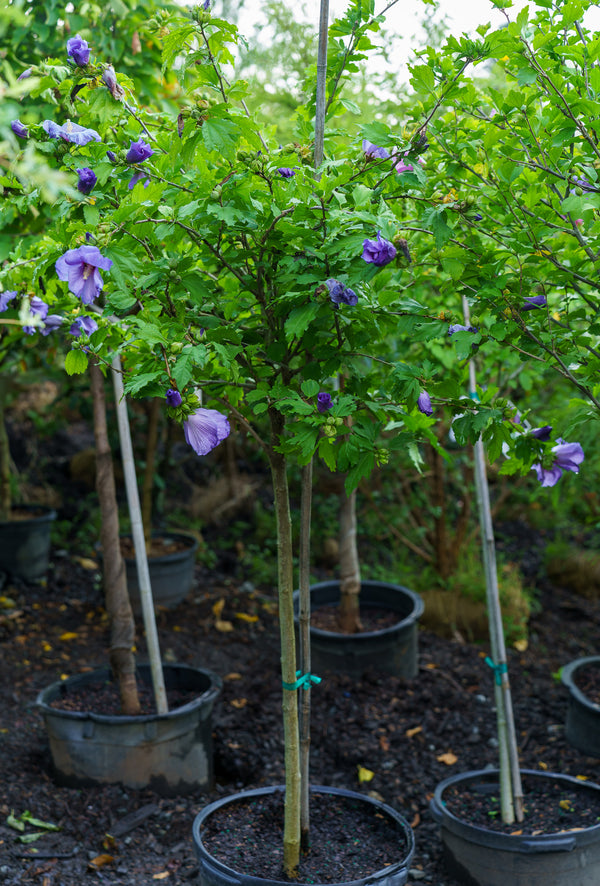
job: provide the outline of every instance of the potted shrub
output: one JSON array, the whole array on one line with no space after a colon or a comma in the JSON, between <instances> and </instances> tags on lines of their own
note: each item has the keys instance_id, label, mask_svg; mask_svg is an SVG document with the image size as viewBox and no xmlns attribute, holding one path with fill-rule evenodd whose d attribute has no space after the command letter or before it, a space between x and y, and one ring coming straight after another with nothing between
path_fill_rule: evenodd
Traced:
<instances>
[{"instance_id":1,"label":"potted shrub","mask_svg":"<svg viewBox=\"0 0 600 886\"><path fill-rule=\"evenodd\" d=\"M284 790L275 786L276 803L283 792L282 839L272 854L277 860L277 878L298 876L302 847L309 846L308 737L298 726L298 693L302 696L303 727L307 725L305 703L317 678L311 671L309 644L302 641L302 657L297 661L293 609L293 555L287 469L290 461L305 467L316 454L331 468L347 473L346 488L349 494L387 453L377 442L384 428L397 432L387 445L393 451L418 441L427 429L421 387L432 371L416 357L410 367L414 382L399 396L370 373L364 357L396 332L399 319L415 309L402 295L407 271L397 260L405 201L419 206L425 177L421 170L391 167L386 156L367 161L362 142L378 140L380 152L417 154L423 137L422 125L405 138L380 123L362 125L354 141L331 137L326 160L323 151L324 116L342 113L338 87L380 23L363 15L363 4L358 0L332 28L330 77L325 82L326 13L321 30L316 107L298 108L298 141L280 146L270 140L245 105L246 84L229 80L224 71L238 35L235 27L201 8L155 21L163 36L165 69L177 59L178 80L187 87L177 119L158 113L148 116L134 106L127 80L99 60L75 65L61 87L80 97L78 122L49 119L30 126L31 137L61 140L61 166L73 175L75 164L85 162L96 180L94 208L98 222L89 242L85 236L90 210L60 204L69 221L49 230L36 258L46 272L55 306L70 317L102 301L97 330L66 355L67 372L84 372L90 359L109 360L116 349L123 355L125 390L132 396L163 396L172 417L183 423L186 440L200 456L208 452L229 434L228 414L263 447L270 463L277 523L282 696L286 780ZM351 877L405 882L413 846L409 827L387 808L359 795L337 796L346 811L361 804L366 818L393 830L394 859L389 868L368 866ZM465 403L453 379L443 385L443 400L453 414L466 416L464 438L475 441L484 429L504 439L510 414L501 407ZM447 339L449 321L419 306L419 334L426 339ZM206 880L215 866L203 851L205 817L196 829L197 847ZM344 373L344 391L329 390L329 379ZM8 265L6 272L26 277L31 269ZM391 368L400 378L407 367L400 361ZM260 817L253 798L251 820ZM106 291L101 271L111 274ZM389 846L390 833L378 835Z\"/></svg>"},{"instance_id":2,"label":"potted shrub","mask_svg":"<svg viewBox=\"0 0 600 886\"><path fill-rule=\"evenodd\" d=\"M595 311L588 296L596 287L586 267L596 243L592 220L597 199L596 146L587 137L588 128L596 124L596 104L575 108L571 98L586 76L586 61L576 53L572 66L555 66L555 50L587 44L590 35L569 17L567 5L559 3L552 17L543 9L529 22L527 11L505 29L485 34L485 41L451 40L438 57L442 64L453 60L455 74L450 82L419 65L413 69L413 81L422 90L429 84L437 108L440 95L453 90L452 111L430 125L439 165L438 215L447 227L442 263L463 281L462 357L472 356L472 345L484 342L486 363L512 350L526 360L523 370L538 381L555 369L577 389L577 420L565 423L565 403L559 419L566 429L594 420L598 404L593 378L597 357L588 353L588 334ZM583 791L577 781L561 774L520 772L512 718L507 664L501 641L501 618L495 594L489 594L491 664L499 723L499 771L467 773L441 783L432 802L432 812L440 822L449 869L463 881L490 886L506 882L592 884L599 878L598 786L588 783ZM566 472L577 473L584 457L581 445L556 438L550 425L525 433L500 471L507 476L530 467L532 451L539 450L533 465L542 487L553 487ZM554 133L569 123L582 139L558 140L550 163L542 161L548 143L534 135L531 120L544 118ZM462 76L469 63L498 58L496 84L477 86ZM491 522L486 518L482 540L489 588L496 582ZM553 304L570 291L568 316L563 323ZM523 415L514 415L517 426L525 419L528 405L522 387L517 406L523 401ZM457 130L467 138L466 155L456 151ZM479 461L480 493L486 479L482 452ZM519 101L513 112L509 108L517 81ZM472 372L469 396L480 396ZM556 188L553 175L559 168L564 187ZM471 325L468 309L477 310L480 318ZM518 172L514 162L517 156L527 158ZM536 816L543 799L545 822ZM498 441L491 441L492 452L498 453ZM514 68L506 61L520 57ZM535 207L527 198L536 192ZM501 806L491 803L500 796Z\"/></svg>"}]
</instances>

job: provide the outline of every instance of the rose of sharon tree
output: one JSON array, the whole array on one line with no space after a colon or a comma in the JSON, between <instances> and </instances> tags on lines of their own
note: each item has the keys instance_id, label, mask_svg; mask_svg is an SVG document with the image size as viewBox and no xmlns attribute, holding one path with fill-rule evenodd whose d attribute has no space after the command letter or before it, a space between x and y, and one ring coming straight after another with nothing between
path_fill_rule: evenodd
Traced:
<instances>
[{"instance_id":1,"label":"rose of sharon tree","mask_svg":"<svg viewBox=\"0 0 600 886\"><path fill-rule=\"evenodd\" d=\"M299 756L297 691L312 675L297 673L292 597L295 584L287 472L290 459L304 466L316 455L332 470L346 471L348 493L388 454L380 445L380 431L396 431L387 446L406 448L430 432L436 398L422 390L431 371L412 353L409 383L402 360L390 361L387 347L401 319L414 308L404 291L416 273L405 266L406 243L399 234L407 204L420 208L426 176L417 157L424 147L422 126L405 136L376 124L359 127L343 149L335 136L326 140L324 162L313 168L313 105L297 108L297 142L279 147L247 114L245 87L230 71L237 34L237 28L200 7L162 19L164 70L176 69L182 95L178 116L140 111L118 70L102 80L103 61L92 53L86 65L75 64L62 87L78 98L72 109L79 123L61 119L28 123L29 139L37 140L76 186L82 168L94 173L93 192L55 204L57 222L23 261L9 262L1 273L7 289L35 294L42 278L52 312L63 316L73 338L65 362L68 373L84 372L90 359L108 364L116 350L123 360L125 390L133 397L163 397L170 415L183 424L186 441L202 456L226 437L233 419L262 445L271 466L277 523L286 785L284 867L293 877L299 861ZM357 0L332 28L333 65L328 78L327 104L330 127L342 108L337 91L347 65L355 63L380 21L363 15L363 3ZM489 400L476 405L462 397L465 376L462 370L445 380L443 400L450 413L463 415L463 436L474 441L483 431L495 439L511 441L513 411ZM421 340L438 340L447 354L449 321L423 309ZM111 101L98 116L95 90L106 90ZM335 376L344 376L343 391L333 386ZM545 443L536 440L531 462Z\"/></svg>"}]
</instances>

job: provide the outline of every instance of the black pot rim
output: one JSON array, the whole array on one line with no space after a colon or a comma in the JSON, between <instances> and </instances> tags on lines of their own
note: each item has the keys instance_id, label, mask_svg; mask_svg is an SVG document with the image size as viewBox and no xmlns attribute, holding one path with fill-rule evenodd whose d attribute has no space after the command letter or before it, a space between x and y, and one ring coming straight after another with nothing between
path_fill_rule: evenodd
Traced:
<instances>
[{"instance_id":1,"label":"black pot rim","mask_svg":"<svg viewBox=\"0 0 600 886\"><path fill-rule=\"evenodd\" d=\"M473 824L456 816L446 808L442 795L448 787L472 779L499 779L499 769L483 769L463 772L449 777L438 784L430 803L430 810L433 817L451 832L476 844L513 852L530 853L538 851L571 851L575 846L597 841L600 836L600 824L570 832L534 835L510 835ZM521 774L530 777L559 780L579 789L583 792L587 789L600 792L600 785L564 774L545 771L522 769Z\"/></svg>"},{"instance_id":2,"label":"black pot rim","mask_svg":"<svg viewBox=\"0 0 600 886\"><path fill-rule=\"evenodd\" d=\"M106 667L70 676L65 680L56 681L46 687L39 692L35 703L42 713L47 713L70 720L87 720L102 724L118 723L124 725L171 720L215 700L222 688L222 678L215 673L207 669L181 664L163 664L163 671L174 670L200 673L209 678L211 686L196 698L186 704L163 713L142 714L133 716L100 714L90 711L74 711L53 707L45 700L59 694L61 686L109 679L111 675L110 668ZM136 671L147 671L150 675L150 665L141 663L136 666Z\"/></svg>"},{"instance_id":3,"label":"black pot rim","mask_svg":"<svg viewBox=\"0 0 600 886\"><path fill-rule=\"evenodd\" d=\"M310 633L318 637L326 638L330 640L340 639L340 641L344 641L350 636L359 643L363 639L368 640L372 638L383 637L389 634L393 634L417 621L424 612L424 601L419 594L403 586L393 583L366 579L361 581L361 588L384 588L400 592L406 597L410 598L413 605L412 611L393 625L378 630L358 632L350 635L321 629L312 625L310 627ZM317 583L310 586L310 592L324 588L339 587L340 583L337 579ZM294 599L298 600L300 592L294 591ZM383 603L380 608L385 609Z\"/></svg>"},{"instance_id":4,"label":"black pot rim","mask_svg":"<svg viewBox=\"0 0 600 886\"><path fill-rule=\"evenodd\" d=\"M406 819L396 810L384 803L366 795L333 786L310 785L310 793L327 793L361 801L370 804L396 822L404 834L407 844L404 860L388 866L364 878L357 880L340 882L335 886L357 886L375 883L380 879L408 869L415 847L414 834ZM208 852L201 841L200 828L205 819L225 805L250 798L277 792L285 793L285 785L275 785L266 787L241 791L220 799L204 807L196 816L193 823L192 832L193 841L210 859L215 868L226 877L242 876L239 872L222 863ZM245 879L255 884L271 884L271 886L290 886L289 882L244 875ZM315 883L310 886L321 886Z\"/></svg>"},{"instance_id":5,"label":"black pot rim","mask_svg":"<svg viewBox=\"0 0 600 886\"><path fill-rule=\"evenodd\" d=\"M174 531L156 531L152 532L152 538L168 538L183 541L188 543L187 547L183 550L167 554L160 554L149 558L149 561L155 563L166 564L187 558L192 554L195 554L199 546L197 538L193 535L178 530ZM94 546L99 558L102 558L102 547L99 541ZM123 557L124 561L128 563L135 563L135 557ZM132 539L132 535L128 533L120 535L120 539Z\"/></svg>"},{"instance_id":6,"label":"black pot rim","mask_svg":"<svg viewBox=\"0 0 600 886\"><path fill-rule=\"evenodd\" d=\"M0 522L0 526L13 526L16 522L25 526L30 523L49 522L55 520L57 516L57 512L51 507L44 505L20 503L13 503L11 507L11 511L17 510L39 512L33 515L28 519L17 521L4 521Z\"/></svg>"},{"instance_id":7,"label":"black pot rim","mask_svg":"<svg viewBox=\"0 0 600 886\"><path fill-rule=\"evenodd\" d=\"M600 666L600 656L589 656L574 660L562 668L561 673L561 682L566 686L573 697L586 708L595 713L600 713L600 705L591 701L579 688L574 681L574 673L581 668L591 665Z\"/></svg>"}]
</instances>

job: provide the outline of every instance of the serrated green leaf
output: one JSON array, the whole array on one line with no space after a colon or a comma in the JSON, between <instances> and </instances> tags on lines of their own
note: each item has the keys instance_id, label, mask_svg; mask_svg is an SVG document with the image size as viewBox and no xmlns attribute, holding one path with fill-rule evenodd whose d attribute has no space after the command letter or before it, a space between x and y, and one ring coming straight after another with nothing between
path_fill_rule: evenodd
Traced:
<instances>
[{"instance_id":1,"label":"serrated green leaf","mask_svg":"<svg viewBox=\"0 0 600 886\"><path fill-rule=\"evenodd\" d=\"M314 380L306 380L301 383L301 388L306 397L313 397L317 395L320 389L319 383Z\"/></svg>"},{"instance_id":2,"label":"serrated green leaf","mask_svg":"<svg viewBox=\"0 0 600 886\"><path fill-rule=\"evenodd\" d=\"M316 302L311 302L293 309L285 323L285 328L286 336L290 339L294 337L301 337L316 316L319 310L319 304Z\"/></svg>"},{"instance_id":3,"label":"serrated green leaf","mask_svg":"<svg viewBox=\"0 0 600 886\"><path fill-rule=\"evenodd\" d=\"M87 370L88 364L88 359L84 351L79 349L74 350L70 350L65 357L65 369L68 375L82 374Z\"/></svg>"}]
</instances>

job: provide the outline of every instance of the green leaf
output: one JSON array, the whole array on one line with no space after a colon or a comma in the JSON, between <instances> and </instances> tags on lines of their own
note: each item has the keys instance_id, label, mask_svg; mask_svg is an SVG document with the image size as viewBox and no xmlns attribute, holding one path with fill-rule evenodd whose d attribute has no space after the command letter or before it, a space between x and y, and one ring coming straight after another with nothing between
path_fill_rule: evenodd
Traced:
<instances>
[{"instance_id":1,"label":"green leaf","mask_svg":"<svg viewBox=\"0 0 600 886\"><path fill-rule=\"evenodd\" d=\"M68 351L65 360L65 370L69 375L82 374L87 370L88 363L88 359L84 351L79 349Z\"/></svg>"},{"instance_id":2,"label":"green leaf","mask_svg":"<svg viewBox=\"0 0 600 886\"><path fill-rule=\"evenodd\" d=\"M310 302L292 310L285 323L286 338L290 339L294 337L301 337L302 335L317 315L320 305L316 302Z\"/></svg>"},{"instance_id":3,"label":"green leaf","mask_svg":"<svg viewBox=\"0 0 600 886\"><path fill-rule=\"evenodd\" d=\"M99 211L96 205L85 204L83 208L83 213L86 224L92 227L96 227L99 222Z\"/></svg>"},{"instance_id":4,"label":"green leaf","mask_svg":"<svg viewBox=\"0 0 600 886\"><path fill-rule=\"evenodd\" d=\"M320 389L319 383L314 380L304 380L301 385L302 392L308 397L313 397L317 395Z\"/></svg>"},{"instance_id":5,"label":"green leaf","mask_svg":"<svg viewBox=\"0 0 600 886\"><path fill-rule=\"evenodd\" d=\"M233 158L239 135L239 130L236 124L233 120L225 118L220 118L215 116L210 118L204 122L201 132L207 151L215 151L226 157Z\"/></svg>"},{"instance_id":6,"label":"green leaf","mask_svg":"<svg viewBox=\"0 0 600 886\"><path fill-rule=\"evenodd\" d=\"M55 824L43 821L34 817L29 811L25 811L21 816L21 820L26 822L35 827L44 829L50 831L57 831L61 830L60 826Z\"/></svg>"}]
</instances>

